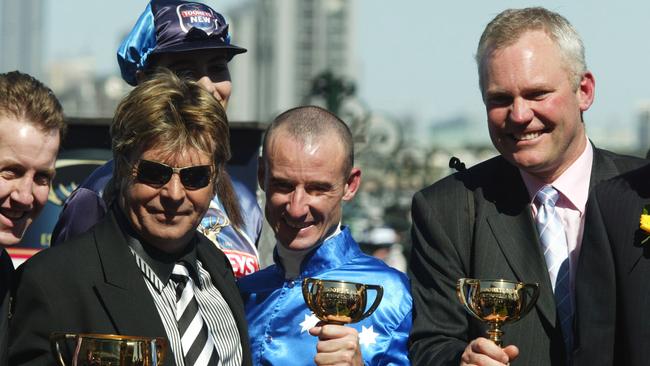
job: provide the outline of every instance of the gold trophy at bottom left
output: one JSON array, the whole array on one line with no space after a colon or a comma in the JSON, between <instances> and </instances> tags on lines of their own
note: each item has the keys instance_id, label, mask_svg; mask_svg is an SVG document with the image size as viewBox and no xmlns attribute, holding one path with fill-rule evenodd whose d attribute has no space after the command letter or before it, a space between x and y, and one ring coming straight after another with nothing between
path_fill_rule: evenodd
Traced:
<instances>
[{"instance_id":1,"label":"gold trophy at bottom left","mask_svg":"<svg viewBox=\"0 0 650 366\"><path fill-rule=\"evenodd\" d=\"M51 346L56 362L61 366L159 366L163 364L167 345L165 339L161 338L99 334L86 334L52 333L50 337Z\"/></svg>"}]
</instances>

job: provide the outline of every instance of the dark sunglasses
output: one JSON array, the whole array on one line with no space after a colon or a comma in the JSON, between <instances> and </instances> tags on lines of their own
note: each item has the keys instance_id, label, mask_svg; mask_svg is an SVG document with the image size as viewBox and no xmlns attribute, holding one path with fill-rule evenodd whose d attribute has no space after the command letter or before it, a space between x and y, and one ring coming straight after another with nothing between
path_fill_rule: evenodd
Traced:
<instances>
[{"instance_id":1,"label":"dark sunglasses","mask_svg":"<svg viewBox=\"0 0 650 366\"><path fill-rule=\"evenodd\" d=\"M157 162L141 159L138 164L136 170L136 178L139 182L152 185L161 186L169 182L174 173L178 174L181 182L186 189L197 189L205 187L210 183L212 174L212 169L211 165L206 165L192 166L180 168L173 167Z\"/></svg>"}]
</instances>

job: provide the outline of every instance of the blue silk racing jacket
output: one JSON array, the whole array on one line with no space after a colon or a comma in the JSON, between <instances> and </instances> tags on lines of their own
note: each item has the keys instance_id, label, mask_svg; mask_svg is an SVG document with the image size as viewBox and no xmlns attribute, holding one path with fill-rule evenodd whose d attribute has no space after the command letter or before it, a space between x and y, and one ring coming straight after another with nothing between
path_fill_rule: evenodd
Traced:
<instances>
[{"instance_id":1,"label":"blue silk racing jacket","mask_svg":"<svg viewBox=\"0 0 650 366\"><path fill-rule=\"evenodd\" d=\"M307 332L319 321L304 303L301 286L305 277L341 280L383 286L384 295L379 306L371 316L357 323L347 325L355 328L359 333L359 340L363 359L366 365L410 365L407 350L407 341L412 321L412 301L408 279L404 274L386 265L380 260L363 254L351 236L348 228L343 228L342 232L327 240L303 260L299 277L285 280L285 273L275 254L276 264L239 280L238 284L244 300L254 365L313 365L318 339ZM369 291L368 308L375 297L374 291Z\"/></svg>"}]
</instances>

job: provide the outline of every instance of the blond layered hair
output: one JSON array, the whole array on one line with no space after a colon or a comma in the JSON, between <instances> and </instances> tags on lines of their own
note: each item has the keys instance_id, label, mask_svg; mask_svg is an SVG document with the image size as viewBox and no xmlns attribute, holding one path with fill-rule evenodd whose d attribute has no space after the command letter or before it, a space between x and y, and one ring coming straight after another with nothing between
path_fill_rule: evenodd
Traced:
<instances>
[{"instance_id":1,"label":"blond layered hair","mask_svg":"<svg viewBox=\"0 0 650 366\"><path fill-rule=\"evenodd\" d=\"M163 156L171 157L188 149L194 149L204 152L212 157L214 190L223 205L232 224L239 228L243 223L239 207L230 178L225 170L225 164L231 158L229 128L226 114L220 103L208 92L203 89L194 81L180 77L166 69L158 69L156 73L133 89L118 105L110 130L114 160L114 168L113 181L110 185L109 200L133 181L132 170L134 164L144 151L154 148L161 150Z\"/></svg>"}]
</instances>

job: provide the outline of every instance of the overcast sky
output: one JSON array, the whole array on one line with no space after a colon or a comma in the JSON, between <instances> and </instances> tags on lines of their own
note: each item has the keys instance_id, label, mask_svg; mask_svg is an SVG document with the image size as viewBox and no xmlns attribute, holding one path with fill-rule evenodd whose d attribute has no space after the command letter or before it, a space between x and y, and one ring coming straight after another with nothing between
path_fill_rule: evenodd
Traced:
<instances>
[{"instance_id":1,"label":"overcast sky","mask_svg":"<svg viewBox=\"0 0 650 366\"><path fill-rule=\"evenodd\" d=\"M463 115L484 119L484 112L477 86L477 78L473 55L480 35L486 23L504 8L540 5L529 1L461 1L408 0L399 2L384 0L356 0L356 41L359 58L359 96L374 110L397 116L409 115L423 123ZM593 133L598 129L609 129L610 137L635 125L639 106L650 101L650 41L650 1L567 0L563 1L545 1L543 5L562 14L572 22L582 36L586 47L587 62L596 79L596 101L585 117ZM106 73L116 70L115 51L119 41L145 7L146 0L121 0L99 1L75 0L47 0L46 61L85 55L94 55L99 70ZM242 0L206 1L216 9L225 11Z\"/></svg>"}]
</instances>

